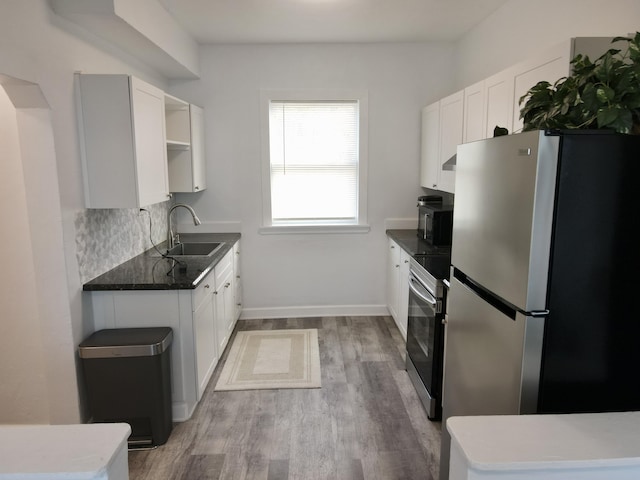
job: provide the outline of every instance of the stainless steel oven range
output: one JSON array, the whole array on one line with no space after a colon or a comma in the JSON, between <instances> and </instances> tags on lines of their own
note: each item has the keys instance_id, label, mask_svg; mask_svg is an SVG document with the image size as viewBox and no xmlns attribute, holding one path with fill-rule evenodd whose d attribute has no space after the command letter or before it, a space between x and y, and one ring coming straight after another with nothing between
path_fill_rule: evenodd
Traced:
<instances>
[{"instance_id":1,"label":"stainless steel oven range","mask_svg":"<svg viewBox=\"0 0 640 480\"><path fill-rule=\"evenodd\" d=\"M442 410L442 380L443 370L444 324L443 325L446 291L441 280L428 271L441 272L449 266L449 256L415 256L410 263L408 319L407 330L407 344L406 369L429 418L433 420L441 419Z\"/></svg>"}]
</instances>

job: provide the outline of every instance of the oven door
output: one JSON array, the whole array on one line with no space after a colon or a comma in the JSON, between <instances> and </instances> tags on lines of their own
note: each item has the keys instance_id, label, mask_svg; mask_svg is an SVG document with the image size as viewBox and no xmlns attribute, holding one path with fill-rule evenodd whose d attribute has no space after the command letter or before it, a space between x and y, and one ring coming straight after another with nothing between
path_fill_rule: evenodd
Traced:
<instances>
[{"instance_id":1,"label":"oven door","mask_svg":"<svg viewBox=\"0 0 640 480\"><path fill-rule=\"evenodd\" d=\"M424 406L429 418L436 419L441 417L441 403L443 346L442 299L436 299L428 289L410 272L409 279L409 295L407 337L407 370Z\"/></svg>"}]
</instances>

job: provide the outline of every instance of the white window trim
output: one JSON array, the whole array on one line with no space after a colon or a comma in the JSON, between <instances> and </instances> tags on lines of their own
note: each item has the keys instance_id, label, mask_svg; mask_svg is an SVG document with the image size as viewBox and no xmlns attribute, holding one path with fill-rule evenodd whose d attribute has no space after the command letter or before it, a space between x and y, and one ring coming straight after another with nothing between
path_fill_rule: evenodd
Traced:
<instances>
[{"instance_id":1,"label":"white window trim","mask_svg":"<svg viewBox=\"0 0 640 480\"><path fill-rule=\"evenodd\" d=\"M367 233L370 229L367 219L367 182L368 152L368 94L365 90L323 89L289 89L285 90L260 90L261 151L262 181L262 198L263 220L259 233L264 234L350 233ZM269 132L269 106L271 101L281 101L284 100L294 101L333 100L342 101L356 100L359 105L359 146L358 175L358 223L338 223L314 225L296 222L289 225L272 223L271 208L271 186Z\"/></svg>"}]
</instances>

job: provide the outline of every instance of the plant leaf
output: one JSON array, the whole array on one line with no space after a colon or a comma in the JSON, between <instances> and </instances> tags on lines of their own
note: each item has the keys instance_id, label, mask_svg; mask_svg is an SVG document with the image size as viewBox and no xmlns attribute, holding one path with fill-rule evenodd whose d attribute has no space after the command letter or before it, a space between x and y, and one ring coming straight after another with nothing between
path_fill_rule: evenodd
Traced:
<instances>
[{"instance_id":1,"label":"plant leaf","mask_svg":"<svg viewBox=\"0 0 640 480\"><path fill-rule=\"evenodd\" d=\"M611 48L593 62L585 55L577 55L571 60L572 72L568 77L561 78L552 83L540 81L519 99L520 108L520 116L523 120L524 130L543 128L610 128L623 133L634 131L633 121L640 123L640 30L632 38L617 37L611 42L624 49Z\"/></svg>"},{"instance_id":2,"label":"plant leaf","mask_svg":"<svg viewBox=\"0 0 640 480\"><path fill-rule=\"evenodd\" d=\"M615 91L607 85L603 85L603 86L596 88L596 95L598 99L601 103L607 103L611 101L615 96Z\"/></svg>"}]
</instances>

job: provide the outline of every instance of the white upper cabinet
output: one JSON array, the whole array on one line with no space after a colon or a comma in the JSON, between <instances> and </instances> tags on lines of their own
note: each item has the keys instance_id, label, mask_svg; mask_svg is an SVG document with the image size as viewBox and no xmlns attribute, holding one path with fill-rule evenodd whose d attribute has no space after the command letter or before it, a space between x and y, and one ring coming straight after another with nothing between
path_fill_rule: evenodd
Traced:
<instances>
[{"instance_id":1,"label":"white upper cabinet","mask_svg":"<svg viewBox=\"0 0 640 480\"><path fill-rule=\"evenodd\" d=\"M206 189L206 170L205 147L204 111L201 107L191 104L190 109L191 138L193 189L195 191L200 191Z\"/></svg>"},{"instance_id":2,"label":"white upper cabinet","mask_svg":"<svg viewBox=\"0 0 640 480\"><path fill-rule=\"evenodd\" d=\"M557 80L568 75L570 72L571 53L570 42L566 42L544 52L529 60L515 66L513 70L513 100L512 104L513 112L513 119L511 133L518 133L522 131L523 123L520 117L520 111L521 107L519 101L522 96L532 87L541 81L547 81L552 84Z\"/></svg>"},{"instance_id":3,"label":"white upper cabinet","mask_svg":"<svg viewBox=\"0 0 640 480\"><path fill-rule=\"evenodd\" d=\"M80 129L80 136L85 192L85 203L88 208L137 208L168 200L169 196L165 133L165 95L163 91L137 78L125 75L110 75L76 74L77 100Z\"/></svg>"},{"instance_id":4,"label":"white upper cabinet","mask_svg":"<svg viewBox=\"0 0 640 480\"><path fill-rule=\"evenodd\" d=\"M197 192L206 189L204 147L204 112L202 108L188 103L166 94L165 101L168 169L169 181L169 191L174 192Z\"/></svg>"},{"instance_id":5,"label":"white upper cabinet","mask_svg":"<svg viewBox=\"0 0 640 480\"><path fill-rule=\"evenodd\" d=\"M551 84L570 73L571 59L578 54L587 55L593 60L611 48L611 37L581 37L571 39L541 52L536 56L502 71L422 109L421 186L428 188L454 193L455 170L443 169L443 165L455 155L458 144L494 137L495 126L505 128L511 133L519 133L523 127L520 117L520 108L519 99L532 87L540 81L547 81Z\"/></svg>"},{"instance_id":6,"label":"white upper cabinet","mask_svg":"<svg viewBox=\"0 0 640 480\"><path fill-rule=\"evenodd\" d=\"M421 185L424 187L454 193L455 171L451 169L443 169L443 165L455 156L458 144L462 143L463 131L463 104L464 96L462 90L435 103L422 109L421 162Z\"/></svg>"},{"instance_id":7,"label":"white upper cabinet","mask_svg":"<svg viewBox=\"0 0 640 480\"><path fill-rule=\"evenodd\" d=\"M532 87L541 81L547 81L552 84L571 73L571 61L577 54L588 55L592 61L612 47L611 43L612 37L580 37L571 39L544 51L529 60L515 66L512 71L514 88L513 97L513 120L511 132L516 133L520 132L524 126L520 116L520 108L519 99Z\"/></svg>"},{"instance_id":8,"label":"white upper cabinet","mask_svg":"<svg viewBox=\"0 0 640 480\"><path fill-rule=\"evenodd\" d=\"M463 143L484 139L486 134L485 115L486 106L485 89L485 82L481 81L464 89L464 103L463 138Z\"/></svg>"},{"instance_id":9,"label":"white upper cabinet","mask_svg":"<svg viewBox=\"0 0 640 480\"><path fill-rule=\"evenodd\" d=\"M440 128L440 101L423 108L422 111L421 136L421 184L423 187L437 189L438 185L439 156Z\"/></svg>"},{"instance_id":10,"label":"white upper cabinet","mask_svg":"<svg viewBox=\"0 0 640 480\"><path fill-rule=\"evenodd\" d=\"M513 113L513 75L511 70L506 70L490 77L484 81L486 102L485 111L485 125L486 129L484 138L492 138L494 135L494 130L496 126L506 128L511 132Z\"/></svg>"},{"instance_id":11,"label":"white upper cabinet","mask_svg":"<svg viewBox=\"0 0 640 480\"><path fill-rule=\"evenodd\" d=\"M439 171L438 190L454 193L455 183L455 171L451 166L447 167L445 163L451 164L455 165L455 158L457 151L457 146L463 142L463 110L464 92L460 91L441 100L440 103L440 138Z\"/></svg>"}]
</instances>

